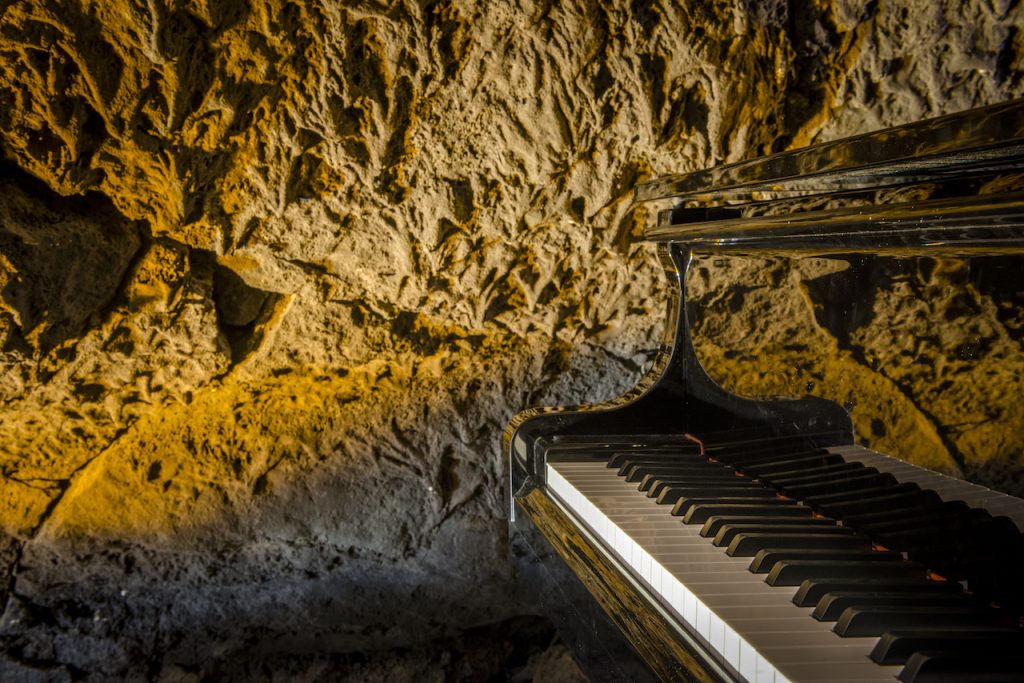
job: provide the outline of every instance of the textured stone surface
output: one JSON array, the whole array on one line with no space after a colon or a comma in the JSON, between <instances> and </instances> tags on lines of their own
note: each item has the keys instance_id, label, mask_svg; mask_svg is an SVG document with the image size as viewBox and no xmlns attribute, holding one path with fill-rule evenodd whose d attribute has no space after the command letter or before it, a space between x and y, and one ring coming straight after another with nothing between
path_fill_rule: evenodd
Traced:
<instances>
[{"instance_id":1,"label":"textured stone surface","mask_svg":"<svg viewBox=\"0 0 1024 683\"><path fill-rule=\"evenodd\" d=\"M1018 399L1024 392L1024 356L1021 343L1024 300L1013 258L915 259L852 258L763 259L706 259L696 265L694 283L699 298L697 329L704 342L698 350L711 375L734 392L749 395L819 395L848 407L858 436L873 447L932 469L1024 496L1024 407ZM999 291L992 290L992 278L999 282Z\"/></svg>"},{"instance_id":2,"label":"textured stone surface","mask_svg":"<svg viewBox=\"0 0 1024 683\"><path fill-rule=\"evenodd\" d=\"M628 209L636 181L1021 95L1020 9L1011 3L841 2L693 3L684 9L662 2L288 2L284 0L13 0L0 10L0 287L0 513L5 603L0 630L9 676L182 679L221 672L213 664L267 652L267 666L229 670L254 679L345 667L361 676L420 678L427 669L474 681L472 672L409 655L360 660L353 652L424 652L432 640L534 611L506 563L500 430L524 406L610 398L635 382L657 342L665 290L652 249L635 241L646 218ZM1020 305L1000 283L980 282L961 294L964 267L945 263L889 273L864 295L864 317L844 326L816 314L831 281L848 271L836 262L762 265L729 261L695 273L705 307L702 352L717 378L750 391L801 392L813 381L821 393L850 403L865 437L920 463L1015 481L1023 432L994 431L981 419L999 413L1020 426ZM923 367L905 359L894 329L906 329L933 361ZM933 303L897 302L900 290L935 291ZM866 411L872 400L891 420L881 433ZM836 349L838 361L806 359L805 350ZM933 335L925 313L950 323Z\"/></svg>"}]
</instances>

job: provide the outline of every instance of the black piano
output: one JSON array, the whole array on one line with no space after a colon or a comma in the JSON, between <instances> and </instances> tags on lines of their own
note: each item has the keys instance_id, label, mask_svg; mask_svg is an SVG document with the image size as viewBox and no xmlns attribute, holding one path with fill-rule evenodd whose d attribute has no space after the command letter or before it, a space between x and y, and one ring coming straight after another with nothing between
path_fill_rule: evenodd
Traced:
<instances>
[{"instance_id":1,"label":"black piano","mask_svg":"<svg viewBox=\"0 0 1024 683\"><path fill-rule=\"evenodd\" d=\"M687 298L688 270L700 255L776 255L782 258L967 257L1000 262L1024 253L1024 102L1017 101L648 183L638 188L636 200L654 216L645 236L655 242L676 293L669 305L664 341L651 369L632 391L607 403L567 408L531 408L514 417L503 438L510 469L512 531L538 558L555 559L561 588L548 592L575 606L560 611L569 639L594 680L823 681L1024 681L1024 499L919 467L863 446L845 407L823 398L755 399L729 393L709 377L695 353L690 322L695 304Z\"/></svg>"}]
</instances>

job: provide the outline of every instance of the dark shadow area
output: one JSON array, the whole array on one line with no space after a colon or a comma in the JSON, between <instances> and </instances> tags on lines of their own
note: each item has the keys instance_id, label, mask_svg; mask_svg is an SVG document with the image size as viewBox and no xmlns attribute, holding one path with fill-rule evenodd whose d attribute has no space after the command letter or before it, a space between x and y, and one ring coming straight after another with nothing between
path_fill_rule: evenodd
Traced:
<instances>
[{"instance_id":1,"label":"dark shadow area","mask_svg":"<svg viewBox=\"0 0 1024 683\"><path fill-rule=\"evenodd\" d=\"M248 285L237 273L219 263L214 269L213 280L213 295L220 327L231 349L232 364L237 364L256 349L260 343L259 323L271 313L280 296L272 292L262 290Z\"/></svg>"},{"instance_id":2,"label":"dark shadow area","mask_svg":"<svg viewBox=\"0 0 1024 683\"><path fill-rule=\"evenodd\" d=\"M503 683L507 682L566 683L581 683L585 681L551 623L542 617L523 616L475 627L454 636L436 639L412 646L386 650L326 655L285 653L231 658L219 661L201 675L201 680L275 681L308 677L312 673L318 681L358 682L443 681L450 683ZM199 670L182 669L182 673L200 674Z\"/></svg>"},{"instance_id":3,"label":"dark shadow area","mask_svg":"<svg viewBox=\"0 0 1024 683\"><path fill-rule=\"evenodd\" d=\"M144 223L127 220L104 195L92 192L76 197L65 197L51 190L45 183L7 162L0 161L0 190L7 199L0 211L0 342L5 350L17 350L26 355L36 351L45 354L69 339L73 339L100 322L120 291L123 279L148 239Z\"/></svg>"}]
</instances>

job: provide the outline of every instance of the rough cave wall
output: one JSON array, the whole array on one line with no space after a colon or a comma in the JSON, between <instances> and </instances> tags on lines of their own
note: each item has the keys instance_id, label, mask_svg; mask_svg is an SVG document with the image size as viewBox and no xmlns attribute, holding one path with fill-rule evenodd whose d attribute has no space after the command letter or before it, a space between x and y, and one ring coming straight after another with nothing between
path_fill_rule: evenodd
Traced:
<instances>
[{"instance_id":1,"label":"rough cave wall","mask_svg":"<svg viewBox=\"0 0 1024 683\"><path fill-rule=\"evenodd\" d=\"M0 5L0 243L0 519L4 533L0 672L30 677L258 675L291 656L306 662L374 649L405 647L531 611L506 562L500 434L509 417L526 405L574 403L612 397L636 381L658 340L664 291L653 250L637 241L645 218L630 211L631 189L640 180L1020 96L1022 10L1012 2L782 2L674 3L645 0L601 2L350 2L263 0L14 0ZM705 355L726 383L784 393L816 379L839 395L871 387L907 416L888 436L918 427L930 446L907 456L952 471L986 456L985 443L999 437L1001 461L1020 463L1020 437L944 427L943 389L909 365L881 371L886 331L920 319L918 311L885 302L900 287L942 290L937 313L956 308L958 329L932 344L936 353L982 337L991 340L953 379L962 404L990 405L963 392L1002 367L989 398L1012 417L1020 379L1004 370L1020 353L1019 317L1001 314L992 293L975 288L954 308L957 266L927 268L871 293L871 315L844 333L815 317L815 281L835 275L833 265L708 264L703 272ZM797 345L841 350L841 360L788 373L762 366L755 342L729 349L754 331L787 354ZM792 314L766 318L765 305Z\"/></svg>"}]
</instances>

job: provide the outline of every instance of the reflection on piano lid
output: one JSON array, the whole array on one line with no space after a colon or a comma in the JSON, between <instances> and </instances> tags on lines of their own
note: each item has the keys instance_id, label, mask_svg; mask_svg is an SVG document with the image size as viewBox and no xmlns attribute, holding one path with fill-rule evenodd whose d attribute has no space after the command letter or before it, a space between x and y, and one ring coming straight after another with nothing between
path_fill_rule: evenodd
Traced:
<instances>
[{"instance_id":1,"label":"reflection on piano lid","mask_svg":"<svg viewBox=\"0 0 1024 683\"><path fill-rule=\"evenodd\" d=\"M628 394L603 404L566 408L534 408L517 415L505 432L504 447L509 459L513 525L537 529L573 569L655 674L666 680L804 681L1024 681L1024 581L1024 500L919 468L855 444L850 417L840 406L820 398L756 400L729 394L708 377L694 353L686 309L686 273L693 253L841 254L872 251L889 254L1024 254L1024 102L1014 102L679 177L658 180L638 188L637 201L654 209L647 237L658 242L666 273L677 285L661 350L650 372Z\"/></svg>"}]
</instances>

